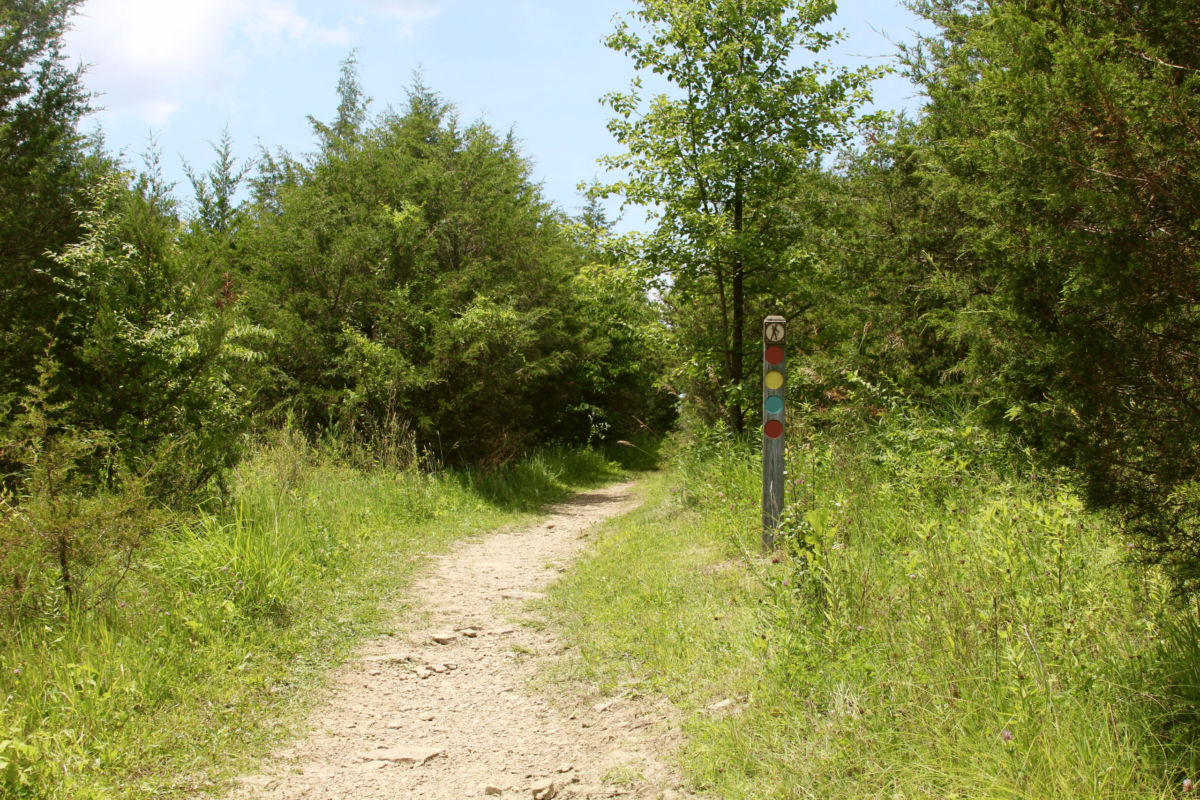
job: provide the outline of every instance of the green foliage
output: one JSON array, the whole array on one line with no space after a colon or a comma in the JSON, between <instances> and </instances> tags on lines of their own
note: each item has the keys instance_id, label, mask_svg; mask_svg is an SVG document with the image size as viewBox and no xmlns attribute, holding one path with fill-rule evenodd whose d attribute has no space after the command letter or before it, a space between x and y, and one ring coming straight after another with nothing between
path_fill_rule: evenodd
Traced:
<instances>
[{"instance_id":1,"label":"green foliage","mask_svg":"<svg viewBox=\"0 0 1200 800\"><path fill-rule=\"evenodd\" d=\"M315 446L294 430L283 430L261 444L237 467L231 501L220 514L166 518L147 536L133 570L97 602L16 620L0 638L0 786L0 797L62 800L154 797L220 791L256 757L303 729L308 709L330 673L366 636L391 634L395 601L427 557L476 532L533 522L545 503L563 500L574 490L612 480L622 474L595 452L558 449L530 455L489 474L421 471L414 462L362 471L347 466L345 459L360 459L360 443L331 441Z\"/></svg>"},{"instance_id":2,"label":"green foliage","mask_svg":"<svg viewBox=\"0 0 1200 800\"><path fill-rule=\"evenodd\" d=\"M797 182L788 205L796 225L788 255L791 267L782 274L778 289L789 318L789 341L803 357L790 360L789 399L794 403L806 403L817 409L831 409L847 403L856 390L848 375L858 375L874 384L895 386L912 396L935 404L977 402L988 388L964 381L962 370L968 347L935 322L958 313L965 305L962 287L944 280L942 268L962 255L958 236L966 221L962 211L939 196L929 162L935 157L922 126L902 117L896 120L860 125L861 146L843 148L829 171L810 172Z\"/></svg>"},{"instance_id":3,"label":"green foliage","mask_svg":"<svg viewBox=\"0 0 1200 800\"><path fill-rule=\"evenodd\" d=\"M902 53L909 75L929 99L918 120L863 125L860 147L844 149L829 171L810 171L787 187L791 239L778 283L802 358L792 358L788 397L820 411L855 402L854 374L935 403L976 404L990 427L1008 429L1052 468L1067 467L1089 508L1116 510L1147 563L1167 565L1179 591L1192 592L1197 568L1194 384L1196 205L1195 11L1187 3L1167 2L1145 9L1107 0L1074 0L1068 3L917 3L913 7L937 25L941 33ZM691 364L693 393L716 398L719 380L701 359ZM866 404L859 411L877 415L884 409Z\"/></svg>"},{"instance_id":4,"label":"green foliage","mask_svg":"<svg viewBox=\"0 0 1200 800\"><path fill-rule=\"evenodd\" d=\"M237 261L256 319L279 334L269 353L271 373L259 395L263 407L293 414L308 426L361 427L396 415L410 422L423 441L455 458L502 464L527 444L550 441L587 442L603 425L624 428L655 413L654 313L635 274L584 268L586 253L569 235L568 222L545 201L513 136L502 137L481 122L462 127L452 107L418 81L410 91L406 109L369 118L352 59L344 65L338 121L330 126L313 121L322 149L305 162L284 155L264 159L248 221L237 237Z\"/></svg>"},{"instance_id":5,"label":"green foliage","mask_svg":"<svg viewBox=\"0 0 1200 800\"><path fill-rule=\"evenodd\" d=\"M39 384L30 387L21 412L0 439L0 458L21 468L8 478L0 503L0 572L8 580L1 607L10 624L24 618L54 617L67 609L86 609L109 600L134 564L134 554L153 529L163 523L165 515L152 509L143 477L127 475L121 465L108 462L109 474L119 475L122 491L96 490L95 482L82 465L111 449L112 437L105 432L89 432L63 426L58 420L67 405L49 400L58 366L47 356L39 370Z\"/></svg>"},{"instance_id":6,"label":"green foliage","mask_svg":"<svg viewBox=\"0 0 1200 800\"><path fill-rule=\"evenodd\" d=\"M248 165L238 165L238 160L233 154L233 141L227 126L222 132L219 144L210 143L216 157L214 164L206 173L199 173L185 162L184 169L194 192L195 208L192 223L198 231L230 237L236 232L236 220L240 209L235 202L237 192L253 168Z\"/></svg>"},{"instance_id":7,"label":"green foliage","mask_svg":"<svg viewBox=\"0 0 1200 800\"><path fill-rule=\"evenodd\" d=\"M785 782L808 779L834 793L848 793L847 772L856 774L856 791L932 794L1067 797L1159 796L1191 772L1195 756L1190 734L1170 728L1170 695L1158 672L1162 626L1175 616L1166 604L1168 583L1160 573L1145 574L1131 565L1103 519L1087 515L1059 476L1030 471L1016 479L1009 454L965 420L912 417L886 420L877 436L859 443L818 438L792 459L805 483L799 484L787 526L793 565L769 584L768 618L776 616L772 658L780 689L768 694L751 725L763 725L771 741L788 734L775 720L807 715L806 735L826 742L810 750L811 762L793 779L794 759L787 755L762 771Z\"/></svg>"},{"instance_id":8,"label":"green foliage","mask_svg":"<svg viewBox=\"0 0 1200 800\"><path fill-rule=\"evenodd\" d=\"M0 525L0 567L6 586L3 612L13 620L85 611L108 600L138 562L138 552L163 521L162 502L191 503L237 461L248 422L245 389L232 377L235 370L256 355L250 347L266 333L244 322L233 304L209 296L190 277L177 243L179 227L162 185L151 172L126 186L120 176L107 177L96 189L92 207L78 215L82 238L54 258L59 316L47 334L36 380L6 412L0 431L0 468L4 469Z\"/></svg>"},{"instance_id":9,"label":"green foliage","mask_svg":"<svg viewBox=\"0 0 1200 800\"><path fill-rule=\"evenodd\" d=\"M573 282L580 330L579 335L584 347L583 357L567 371L567 378L581 387L578 410L587 412L591 430L587 441L611 445L622 437L661 436L673 425L676 409L674 400L660 389L672 350L667 330L662 324L662 306L649 299L650 283L639 271L631 268L590 265L580 269Z\"/></svg>"},{"instance_id":10,"label":"green foliage","mask_svg":"<svg viewBox=\"0 0 1200 800\"><path fill-rule=\"evenodd\" d=\"M81 71L68 69L61 51L62 36L80 0L16 0L0 5L0 284L0 397L17 393L35 379L42 344L33 332L51 328L60 310L54 278L59 272L49 255L80 235L75 210L84 204L88 187L109 169L108 159L88 150L97 143L78 133L78 125L88 112L91 96L81 84Z\"/></svg>"},{"instance_id":11,"label":"green foliage","mask_svg":"<svg viewBox=\"0 0 1200 800\"><path fill-rule=\"evenodd\" d=\"M1074 469L1090 506L1118 508L1150 561L1168 565L1183 591L1192 591L1200 574L1200 539L1192 486L1199 470L1194 444L1200 424L1195 409L1197 240L1199 73L1194 33L1200 21L1193 3L1165 2L1147 8L1106 0L1073 0L1067 3L998 3L980 7L935 2L917 6L942 32L907 55L911 75L930 97L923 121L930 189L964 217L952 253L931 263L931 280L962 298L959 309L933 318L946 334L970 347L969 375L993 401L987 406L996 422L1009 424L1053 463Z\"/></svg>"},{"instance_id":12,"label":"green foliage","mask_svg":"<svg viewBox=\"0 0 1200 800\"><path fill-rule=\"evenodd\" d=\"M70 399L57 423L102 432L108 437L107 459L135 465L149 478L159 496L178 499L190 497L236 462L249 403L245 391L232 377L239 364L254 360L268 333L244 320L235 304L220 294L214 298L189 270L176 242L179 231L170 200L153 176L142 175L127 190L113 177L98 187L93 207L80 215L83 238L54 258L61 271L55 279L64 308L55 329L54 356L62 361L57 389ZM99 475L100 464L92 464L92 475ZM104 479L113 488L111 471Z\"/></svg>"},{"instance_id":13,"label":"green foliage","mask_svg":"<svg viewBox=\"0 0 1200 800\"><path fill-rule=\"evenodd\" d=\"M822 65L796 67L792 62L797 48L818 53L840 37L820 30L834 12L833 2L781 0L694 2L642 0L631 16L648 30L644 40L623 21L605 41L610 48L630 56L636 69L653 71L674 84L677 96L660 95L643 104L640 79L635 79L629 93L608 94L603 100L616 114L608 128L627 152L601 160L610 168L628 173L619 183L591 188L593 197L619 193L625 202L648 207L658 227L638 245L641 259L662 276L671 319L687 366L674 377L708 421L725 416L739 432L744 424L743 408L753 394L752 367L757 346L748 321L763 309L782 310L775 295L791 232L783 202L803 170L844 137L848 120L869 97L868 84L880 71L865 68L855 71Z\"/></svg>"},{"instance_id":14,"label":"green foliage","mask_svg":"<svg viewBox=\"0 0 1200 800\"><path fill-rule=\"evenodd\" d=\"M551 597L581 654L575 668L607 692L665 693L686 712L684 761L697 788L724 797L1170 797L1200 764L1195 745L1196 632L1191 609L1172 604L1165 574L1132 564L1105 520L1086 511L1058 474L1040 471L1028 454L1014 454L1001 438L951 413L935 415L896 399L894 412L866 427L854 417L818 433L793 416L788 497L783 550L767 560L758 556L761 471L755 452L726 431L710 431L679 446L675 471L634 516L608 524L592 554L567 575ZM707 707L728 697L736 713L708 712Z\"/></svg>"}]
</instances>

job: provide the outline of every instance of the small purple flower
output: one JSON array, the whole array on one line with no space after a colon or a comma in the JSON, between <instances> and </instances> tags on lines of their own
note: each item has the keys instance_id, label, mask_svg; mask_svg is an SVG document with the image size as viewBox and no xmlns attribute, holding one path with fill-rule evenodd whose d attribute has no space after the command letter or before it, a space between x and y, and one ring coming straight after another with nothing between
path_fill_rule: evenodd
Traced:
<instances>
[{"instance_id":1,"label":"small purple flower","mask_svg":"<svg viewBox=\"0 0 1200 800\"><path fill-rule=\"evenodd\" d=\"M119 605L121 608L125 608L126 607L126 603L123 601L119 603Z\"/></svg>"},{"instance_id":2,"label":"small purple flower","mask_svg":"<svg viewBox=\"0 0 1200 800\"><path fill-rule=\"evenodd\" d=\"M1000 736L1001 740L1007 742L1012 741L1014 737L1011 731L1007 729L1001 730Z\"/></svg>"},{"instance_id":3,"label":"small purple flower","mask_svg":"<svg viewBox=\"0 0 1200 800\"><path fill-rule=\"evenodd\" d=\"M785 580L782 582L782 586L787 587L791 586L790 585L790 581L789 580Z\"/></svg>"},{"instance_id":4,"label":"small purple flower","mask_svg":"<svg viewBox=\"0 0 1200 800\"><path fill-rule=\"evenodd\" d=\"M1187 793L1193 791L1194 787L1194 782L1190 779L1185 779L1182 784L1182 792Z\"/></svg>"},{"instance_id":5,"label":"small purple flower","mask_svg":"<svg viewBox=\"0 0 1200 800\"><path fill-rule=\"evenodd\" d=\"M858 625L860 626L857 626L857 631L861 632L864 629L862 625Z\"/></svg>"},{"instance_id":6,"label":"small purple flower","mask_svg":"<svg viewBox=\"0 0 1200 800\"><path fill-rule=\"evenodd\" d=\"M20 668L16 668L12 671L14 675L20 675L21 672Z\"/></svg>"}]
</instances>

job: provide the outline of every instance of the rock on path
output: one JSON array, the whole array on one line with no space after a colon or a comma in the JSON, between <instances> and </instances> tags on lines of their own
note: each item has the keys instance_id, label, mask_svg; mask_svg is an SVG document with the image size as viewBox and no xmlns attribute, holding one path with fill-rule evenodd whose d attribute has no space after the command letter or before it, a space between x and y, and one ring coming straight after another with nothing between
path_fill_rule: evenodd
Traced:
<instances>
[{"instance_id":1,"label":"rock on path","mask_svg":"<svg viewBox=\"0 0 1200 800\"><path fill-rule=\"evenodd\" d=\"M545 687L543 695L527 687L540 665L563 654L554 633L525 608L586 545L586 530L598 522L636 507L630 483L582 494L554 509L552 519L523 531L495 534L461 544L412 589L417 605L400 620L398 634L368 643L336 674L331 698L311 715L309 737L271 755L257 775L243 777L235 798L337 800L494 797L545 800L550 798L681 797L678 776L661 760L678 740L668 707L630 698L597 698L578 685ZM533 619L534 625L516 624L519 619Z\"/></svg>"}]
</instances>

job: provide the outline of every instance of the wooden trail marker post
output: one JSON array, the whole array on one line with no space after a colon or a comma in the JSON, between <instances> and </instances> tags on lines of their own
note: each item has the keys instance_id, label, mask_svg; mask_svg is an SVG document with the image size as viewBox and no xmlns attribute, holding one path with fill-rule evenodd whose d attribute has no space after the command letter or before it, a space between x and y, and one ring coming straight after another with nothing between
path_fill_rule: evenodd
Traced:
<instances>
[{"instance_id":1,"label":"wooden trail marker post","mask_svg":"<svg viewBox=\"0 0 1200 800\"><path fill-rule=\"evenodd\" d=\"M785 450L786 320L778 316L769 316L764 320L763 351L763 413L764 417L762 465L763 469L762 518L762 543L764 552L773 552L775 545L775 535L784 503L785 475Z\"/></svg>"}]
</instances>

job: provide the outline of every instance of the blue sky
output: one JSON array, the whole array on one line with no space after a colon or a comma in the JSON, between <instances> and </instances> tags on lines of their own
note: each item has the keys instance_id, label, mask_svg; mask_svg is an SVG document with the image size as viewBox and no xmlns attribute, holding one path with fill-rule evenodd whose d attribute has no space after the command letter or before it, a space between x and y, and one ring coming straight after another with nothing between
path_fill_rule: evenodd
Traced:
<instances>
[{"instance_id":1,"label":"blue sky","mask_svg":"<svg viewBox=\"0 0 1200 800\"><path fill-rule=\"evenodd\" d=\"M239 156L253 156L259 143L300 153L314 146L306 115L329 121L335 114L338 64L357 47L363 86L379 111L389 104L402 105L414 69L422 66L426 83L456 105L466 120L482 119L500 130L514 129L532 160L548 197L569 210L579 205L575 185L598 174L597 158L618 150L605 128L607 113L597 100L606 92L626 89L634 73L627 59L600 44L615 16L633 9L631 0L289 0L87 0L67 40L67 54L90 65L86 81L104 107L96 116L111 148L136 156L153 130L161 141L169 176L186 195L181 158L202 169L212 161L209 145L228 123ZM884 63L895 51L890 41L911 40L922 22L891 0L851 0L841 3L832 27L846 30L847 41L820 57L838 64ZM876 84L877 106L890 109L917 108L912 87L895 75Z\"/></svg>"}]
</instances>

